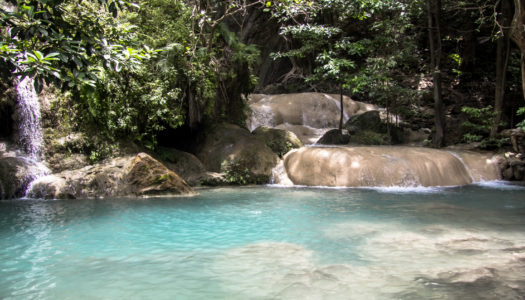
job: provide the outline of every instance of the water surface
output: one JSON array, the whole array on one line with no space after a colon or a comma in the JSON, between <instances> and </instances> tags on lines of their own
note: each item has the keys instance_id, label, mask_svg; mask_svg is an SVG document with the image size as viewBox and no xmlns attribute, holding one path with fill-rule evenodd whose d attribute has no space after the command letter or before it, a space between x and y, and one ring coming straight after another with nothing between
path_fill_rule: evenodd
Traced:
<instances>
[{"instance_id":1,"label":"water surface","mask_svg":"<svg viewBox=\"0 0 525 300\"><path fill-rule=\"evenodd\" d=\"M20 200L0 202L0 299L352 299L523 299L525 292L525 188L500 183L450 188L323 189L262 187L202 189L199 196L188 198L119 199L54 201Z\"/></svg>"}]
</instances>

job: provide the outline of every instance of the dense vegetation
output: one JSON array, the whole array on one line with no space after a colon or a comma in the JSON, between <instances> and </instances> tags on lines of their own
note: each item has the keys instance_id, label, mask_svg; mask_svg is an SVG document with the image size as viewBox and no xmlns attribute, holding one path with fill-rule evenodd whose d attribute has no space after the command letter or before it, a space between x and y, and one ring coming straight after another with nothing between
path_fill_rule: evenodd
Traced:
<instances>
[{"instance_id":1,"label":"dense vegetation","mask_svg":"<svg viewBox=\"0 0 525 300\"><path fill-rule=\"evenodd\" d=\"M354 99L378 104L417 126L433 127L435 146L463 141L497 141L500 130L525 125L522 121L523 108L525 33L523 28L524 0L487 1L411 0L289 0L271 1L249 0L209 1L199 0L142 0L133 2L112 0L11 0L1 2L0 22L1 26L0 54L2 73L34 77L37 90L52 86L61 94L54 106L57 124L73 124L71 129L91 132L100 139L112 141L125 137L153 149L158 146L160 137L168 131L180 128L187 133L222 120L244 125L245 95L253 91L269 92L321 91L346 93ZM95 158L104 155L93 149ZM3 78L4 82L13 80L13 76Z\"/></svg>"}]
</instances>

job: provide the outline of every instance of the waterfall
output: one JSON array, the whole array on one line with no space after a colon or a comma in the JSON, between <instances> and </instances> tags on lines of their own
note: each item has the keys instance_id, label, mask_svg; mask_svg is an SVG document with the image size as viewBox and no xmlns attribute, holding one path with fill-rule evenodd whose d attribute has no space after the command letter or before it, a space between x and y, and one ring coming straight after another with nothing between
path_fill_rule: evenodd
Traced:
<instances>
[{"instance_id":1,"label":"waterfall","mask_svg":"<svg viewBox=\"0 0 525 300\"><path fill-rule=\"evenodd\" d=\"M288 130L296 134L305 145L313 144L327 132L331 129L338 128L341 108L338 95L319 93L296 93L294 94L264 95L261 94L251 95L249 101L250 113L246 123L247 127L252 131L260 126L265 126ZM351 116L371 110L379 110L376 106L352 100L346 96L344 99L344 121L348 120Z\"/></svg>"},{"instance_id":2,"label":"waterfall","mask_svg":"<svg viewBox=\"0 0 525 300\"><path fill-rule=\"evenodd\" d=\"M40 104L38 96L34 88L33 79L26 77L22 79L18 78L16 81L17 99L17 114L18 118L17 131L18 139L17 143L28 156L30 158L39 161L41 157L43 141L41 126Z\"/></svg>"},{"instance_id":3,"label":"waterfall","mask_svg":"<svg viewBox=\"0 0 525 300\"><path fill-rule=\"evenodd\" d=\"M25 162L27 170L26 178L25 195L27 195L33 181L50 173L48 169L41 160L42 156L43 138L41 124L41 116L39 99L34 87L34 83L33 79L29 77L16 79L17 103L16 111L17 119L16 125L17 139L17 144L23 152L18 154L17 157Z\"/></svg>"}]
</instances>

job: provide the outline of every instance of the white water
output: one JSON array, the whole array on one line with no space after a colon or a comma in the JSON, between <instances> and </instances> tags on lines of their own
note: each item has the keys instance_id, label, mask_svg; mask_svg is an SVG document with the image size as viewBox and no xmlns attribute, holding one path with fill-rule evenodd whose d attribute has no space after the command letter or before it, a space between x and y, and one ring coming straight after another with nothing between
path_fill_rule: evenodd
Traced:
<instances>
[{"instance_id":1,"label":"white water","mask_svg":"<svg viewBox=\"0 0 525 300\"><path fill-rule=\"evenodd\" d=\"M16 89L18 95L17 100L17 112L18 120L17 124L18 144L30 158L40 160L42 153L43 139L41 125L40 105L38 96L34 88L33 80L26 76L23 80L17 79L17 85Z\"/></svg>"},{"instance_id":2,"label":"white water","mask_svg":"<svg viewBox=\"0 0 525 300\"><path fill-rule=\"evenodd\" d=\"M287 130L295 133L304 144L313 144L329 130L338 128L341 108L338 94L334 95L319 93L299 93L295 94L269 95L251 95L249 100L250 112L246 124L251 132L260 126L264 126ZM371 110L379 110L376 106L352 100L345 96L344 99L344 116L343 121L346 122L351 116Z\"/></svg>"},{"instance_id":3,"label":"white water","mask_svg":"<svg viewBox=\"0 0 525 300\"><path fill-rule=\"evenodd\" d=\"M27 175L32 182L37 179L50 173L49 169L45 166L41 159L43 154L43 138L41 124L41 112L39 99L34 87L34 83L33 79L29 77L22 78L24 79L17 78L16 82L17 98L17 106L16 110L17 116L17 144L24 153L18 153L17 157L22 158L28 164L30 174ZM29 183L25 193L27 195L31 187Z\"/></svg>"}]
</instances>

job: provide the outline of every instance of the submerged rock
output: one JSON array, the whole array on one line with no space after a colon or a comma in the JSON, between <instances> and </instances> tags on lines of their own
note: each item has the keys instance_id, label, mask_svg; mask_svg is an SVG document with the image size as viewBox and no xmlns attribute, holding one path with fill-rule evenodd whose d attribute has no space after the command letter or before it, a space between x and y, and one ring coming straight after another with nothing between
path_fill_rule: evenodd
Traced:
<instances>
[{"instance_id":1,"label":"submerged rock","mask_svg":"<svg viewBox=\"0 0 525 300\"><path fill-rule=\"evenodd\" d=\"M480 180L499 180L499 173L496 160L489 160L485 154L467 153L462 156L456 153L436 149L408 147L310 147L292 151L284 157L284 165L288 176L295 185L356 187L365 186L447 186L464 185Z\"/></svg>"},{"instance_id":2,"label":"submerged rock","mask_svg":"<svg viewBox=\"0 0 525 300\"><path fill-rule=\"evenodd\" d=\"M53 198L57 199L70 198L92 198L153 195L191 195L195 192L186 182L175 173L147 154L141 153L134 156L119 157L92 166L88 166L77 170L70 170L37 179L31 186L28 197L36 198Z\"/></svg>"},{"instance_id":3,"label":"submerged rock","mask_svg":"<svg viewBox=\"0 0 525 300\"><path fill-rule=\"evenodd\" d=\"M279 162L278 156L266 145L264 141L254 136L247 130L231 124L224 124L218 126L213 132L209 134L197 152L197 156L202 162L208 171L225 173L229 182L236 184L244 184L255 183L260 184L269 182L272 170Z\"/></svg>"}]
</instances>

